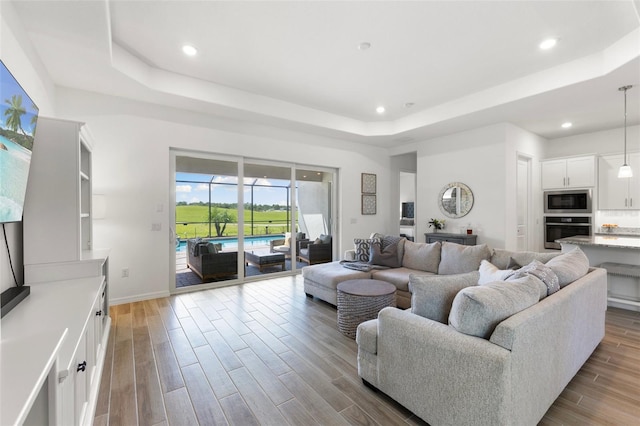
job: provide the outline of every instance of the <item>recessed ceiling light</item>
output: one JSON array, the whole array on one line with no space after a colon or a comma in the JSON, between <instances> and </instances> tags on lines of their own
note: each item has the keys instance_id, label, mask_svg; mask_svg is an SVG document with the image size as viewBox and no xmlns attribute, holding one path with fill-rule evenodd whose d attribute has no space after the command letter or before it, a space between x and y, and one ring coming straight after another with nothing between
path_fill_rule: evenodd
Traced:
<instances>
[{"instance_id":1,"label":"recessed ceiling light","mask_svg":"<svg viewBox=\"0 0 640 426\"><path fill-rule=\"evenodd\" d=\"M376 112L379 114L383 114L385 111L386 110L384 106L379 106L376 108Z\"/></svg>"},{"instance_id":2,"label":"recessed ceiling light","mask_svg":"<svg viewBox=\"0 0 640 426\"><path fill-rule=\"evenodd\" d=\"M190 45L184 45L182 48L183 53L187 55L188 56L194 56L197 54L197 50L194 46Z\"/></svg>"},{"instance_id":3,"label":"recessed ceiling light","mask_svg":"<svg viewBox=\"0 0 640 426\"><path fill-rule=\"evenodd\" d=\"M367 42L363 42L359 44L358 45L358 49L362 51L367 50L371 47L371 43Z\"/></svg>"},{"instance_id":4,"label":"recessed ceiling light","mask_svg":"<svg viewBox=\"0 0 640 426\"><path fill-rule=\"evenodd\" d=\"M553 48L557 43L558 39L554 38L549 38L540 43L539 46L540 49L547 50Z\"/></svg>"},{"instance_id":5,"label":"recessed ceiling light","mask_svg":"<svg viewBox=\"0 0 640 426\"><path fill-rule=\"evenodd\" d=\"M561 127L567 129L571 127L572 127L572 123L570 122L566 122L562 124Z\"/></svg>"}]
</instances>

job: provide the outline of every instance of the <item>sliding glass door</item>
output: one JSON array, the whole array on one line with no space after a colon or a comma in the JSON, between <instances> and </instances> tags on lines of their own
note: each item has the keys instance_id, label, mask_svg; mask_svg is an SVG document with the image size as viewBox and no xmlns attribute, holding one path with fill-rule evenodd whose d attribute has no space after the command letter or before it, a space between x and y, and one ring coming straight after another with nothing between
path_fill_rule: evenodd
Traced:
<instances>
[{"instance_id":1,"label":"sliding glass door","mask_svg":"<svg viewBox=\"0 0 640 426\"><path fill-rule=\"evenodd\" d=\"M332 260L333 249L331 240L332 228L332 194L335 171L325 169L240 158L186 154L177 154L175 156L175 233L176 239L175 288L188 287L234 280L241 282L262 277L295 273L308 264ZM307 249L310 243L317 243L311 250ZM321 247L320 236L325 244ZM314 255L310 260L309 251Z\"/></svg>"}]
</instances>

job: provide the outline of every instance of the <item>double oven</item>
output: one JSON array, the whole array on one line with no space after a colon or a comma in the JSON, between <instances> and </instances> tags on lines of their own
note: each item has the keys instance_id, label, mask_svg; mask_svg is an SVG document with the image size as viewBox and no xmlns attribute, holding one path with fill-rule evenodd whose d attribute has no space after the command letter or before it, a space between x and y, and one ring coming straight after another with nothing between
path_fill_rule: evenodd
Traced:
<instances>
[{"instance_id":1,"label":"double oven","mask_svg":"<svg viewBox=\"0 0 640 426\"><path fill-rule=\"evenodd\" d=\"M592 236L592 191L589 189L576 189L578 190L544 191L544 247L548 249L561 249L560 244L555 242L557 239L576 236Z\"/></svg>"}]
</instances>

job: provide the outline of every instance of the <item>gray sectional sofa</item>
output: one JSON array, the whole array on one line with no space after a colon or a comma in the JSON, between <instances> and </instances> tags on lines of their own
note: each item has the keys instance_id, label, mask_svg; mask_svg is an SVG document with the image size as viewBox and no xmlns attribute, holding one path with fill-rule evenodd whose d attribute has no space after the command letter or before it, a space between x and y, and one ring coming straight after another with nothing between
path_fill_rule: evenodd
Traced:
<instances>
[{"instance_id":1,"label":"gray sectional sofa","mask_svg":"<svg viewBox=\"0 0 640 426\"><path fill-rule=\"evenodd\" d=\"M395 241L398 267L387 267L383 265L371 265L370 270L359 270L349 269L342 260L320 265L315 265L303 268L302 272L305 292L308 296L313 296L337 306L337 285L341 282L352 279L364 279L372 278L389 282L397 287L396 300L398 308L408 308L411 304L411 294L409 290L409 274L442 274L446 275L477 271L483 258L487 260L492 258L493 252L487 245L467 246L446 242L437 242L429 244L412 242L402 238ZM350 261L361 260L360 265L369 260L368 253L366 257L355 250L350 250L345 253L345 260ZM356 245L365 241L384 240L384 236L373 233L371 238L364 240L356 240ZM498 252L498 256L502 256L502 252Z\"/></svg>"},{"instance_id":2,"label":"gray sectional sofa","mask_svg":"<svg viewBox=\"0 0 640 426\"><path fill-rule=\"evenodd\" d=\"M398 308L383 308L376 319L359 324L356 339L358 346L358 374L365 383L383 392L430 424L437 425L536 425L604 337L605 314L607 307L607 277L605 269L589 267L588 260L579 248L567 253L516 252L479 246L462 246L451 243L422 244L402 241L397 260L401 266L360 271L346 268L339 262L303 268L305 293L336 305L336 285L350 278L379 278L397 286Z\"/></svg>"}]
</instances>

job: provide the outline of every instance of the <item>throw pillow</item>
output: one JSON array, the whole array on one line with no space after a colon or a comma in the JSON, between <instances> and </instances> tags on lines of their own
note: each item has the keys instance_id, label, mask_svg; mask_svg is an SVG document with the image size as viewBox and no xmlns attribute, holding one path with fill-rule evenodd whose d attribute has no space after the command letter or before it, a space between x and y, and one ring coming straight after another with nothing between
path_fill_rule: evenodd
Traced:
<instances>
[{"instance_id":1,"label":"throw pillow","mask_svg":"<svg viewBox=\"0 0 640 426\"><path fill-rule=\"evenodd\" d=\"M402 260L402 266L406 268L433 273L438 273L438 266L440 262L441 254L441 243L439 242L429 243L415 243L408 240L404 242L404 254Z\"/></svg>"},{"instance_id":2,"label":"throw pillow","mask_svg":"<svg viewBox=\"0 0 640 426\"><path fill-rule=\"evenodd\" d=\"M370 256L369 263L371 264L385 266L392 268L397 268L401 266L400 262L398 260L397 250L399 245L397 244L388 245L383 251L378 244L372 244L370 250Z\"/></svg>"},{"instance_id":3,"label":"throw pillow","mask_svg":"<svg viewBox=\"0 0 640 426\"><path fill-rule=\"evenodd\" d=\"M313 244L322 244L322 241L320 237L319 237L315 239Z\"/></svg>"},{"instance_id":4,"label":"throw pillow","mask_svg":"<svg viewBox=\"0 0 640 426\"><path fill-rule=\"evenodd\" d=\"M331 243L331 235L320 234L319 239L320 239L322 244L327 244Z\"/></svg>"},{"instance_id":5,"label":"throw pillow","mask_svg":"<svg viewBox=\"0 0 640 426\"><path fill-rule=\"evenodd\" d=\"M382 250L385 250L388 246L393 245L397 245L399 242L403 237L392 235L387 235L383 237L381 242Z\"/></svg>"},{"instance_id":6,"label":"throw pillow","mask_svg":"<svg viewBox=\"0 0 640 426\"><path fill-rule=\"evenodd\" d=\"M355 253L355 261L364 262L368 262L370 253L370 245L373 244L381 245L381 240L377 238L373 238L371 239L354 239Z\"/></svg>"},{"instance_id":7,"label":"throw pillow","mask_svg":"<svg viewBox=\"0 0 640 426\"><path fill-rule=\"evenodd\" d=\"M453 300L458 292L464 288L476 285L478 278L478 272L474 271L466 274L444 276L438 275L427 275L409 274L409 289L411 293L411 313L445 324L446 324L449 316Z\"/></svg>"},{"instance_id":8,"label":"throw pillow","mask_svg":"<svg viewBox=\"0 0 640 426\"><path fill-rule=\"evenodd\" d=\"M500 269L508 269L517 265L526 265L530 263L534 260L538 260L543 263L547 262L552 258L559 254L556 252L543 252L513 251L501 249L494 249L490 261Z\"/></svg>"},{"instance_id":9,"label":"throw pillow","mask_svg":"<svg viewBox=\"0 0 640 426\"><path fill-rule=\"evenodd\" d=\"M575 247L573 250L563 253L547 262L546 265L554 271L558 277L560 289L587 274L589 267L589 261L585 254L579 247Z\"/></svg>"},{"instance_id":10,"label":"throw pillow","mask_svg":"<svg viewBox=\"0 0 640 426\"><path fill-rule=\"evenodd\" d=\"M539 299L539 288L535 282L538 278L528 275L522 278L510 282L500 281L481 286L473 286L462 289L454 298L449 317L449 324L457 330L462 333L487 339L491 336L496 326L505 319L537 303Z\"/></svg>"},{"instance_id":11,"label":"throw pillow","mask_svg":"<svg viewBox=\"0 0 640 426\"><path fill-rule=\"evenodd\" d=\"M480 264L479 271L480 276L477 285L483 285L488 284L497 281L503 281L510 277L510 276L514 274L514 270L511 269L503 270L498 269L497 267L488 261L483 259Z\"/></svg>"},{"instance_id":12,"label":"throw pillow","mask_svg":"<svg viewBox=\"0 0 640 426\"><path fill-rule=\"evenodd\" d=\"M491 256L491 251L486 244L472 246L468 246L447 242L442 242L441 257L437 273L441 275L447 275L463 273L479 270L480 264L483 259L488 260Z\"/></svg>"},{"instance_id":13,"label":"throw pillow","mask_svg":"<svg viewBox=\"0 0 640 426\"><path fill-rule=\"evenodd\" d=\"M213 254L215 254L219 252L218 246L222 246L219 244L215 244L211 242L210 241L207 245L208 249L208 253Z\"/></svg>"},{"instance_id":14,"label":"throw pillow","mask_svg":"<svg viewBox=\"0 0 640 426\"><path fill-rule=\"evenodd\" d=\"M558 277L552 269L539 261L535 260L516 271L510 279L517 279L529 274L534 276L540 280L545 286L545 287L541 293L541 299L556 292L560 289Z\"/></svg>"}]
</instances>

